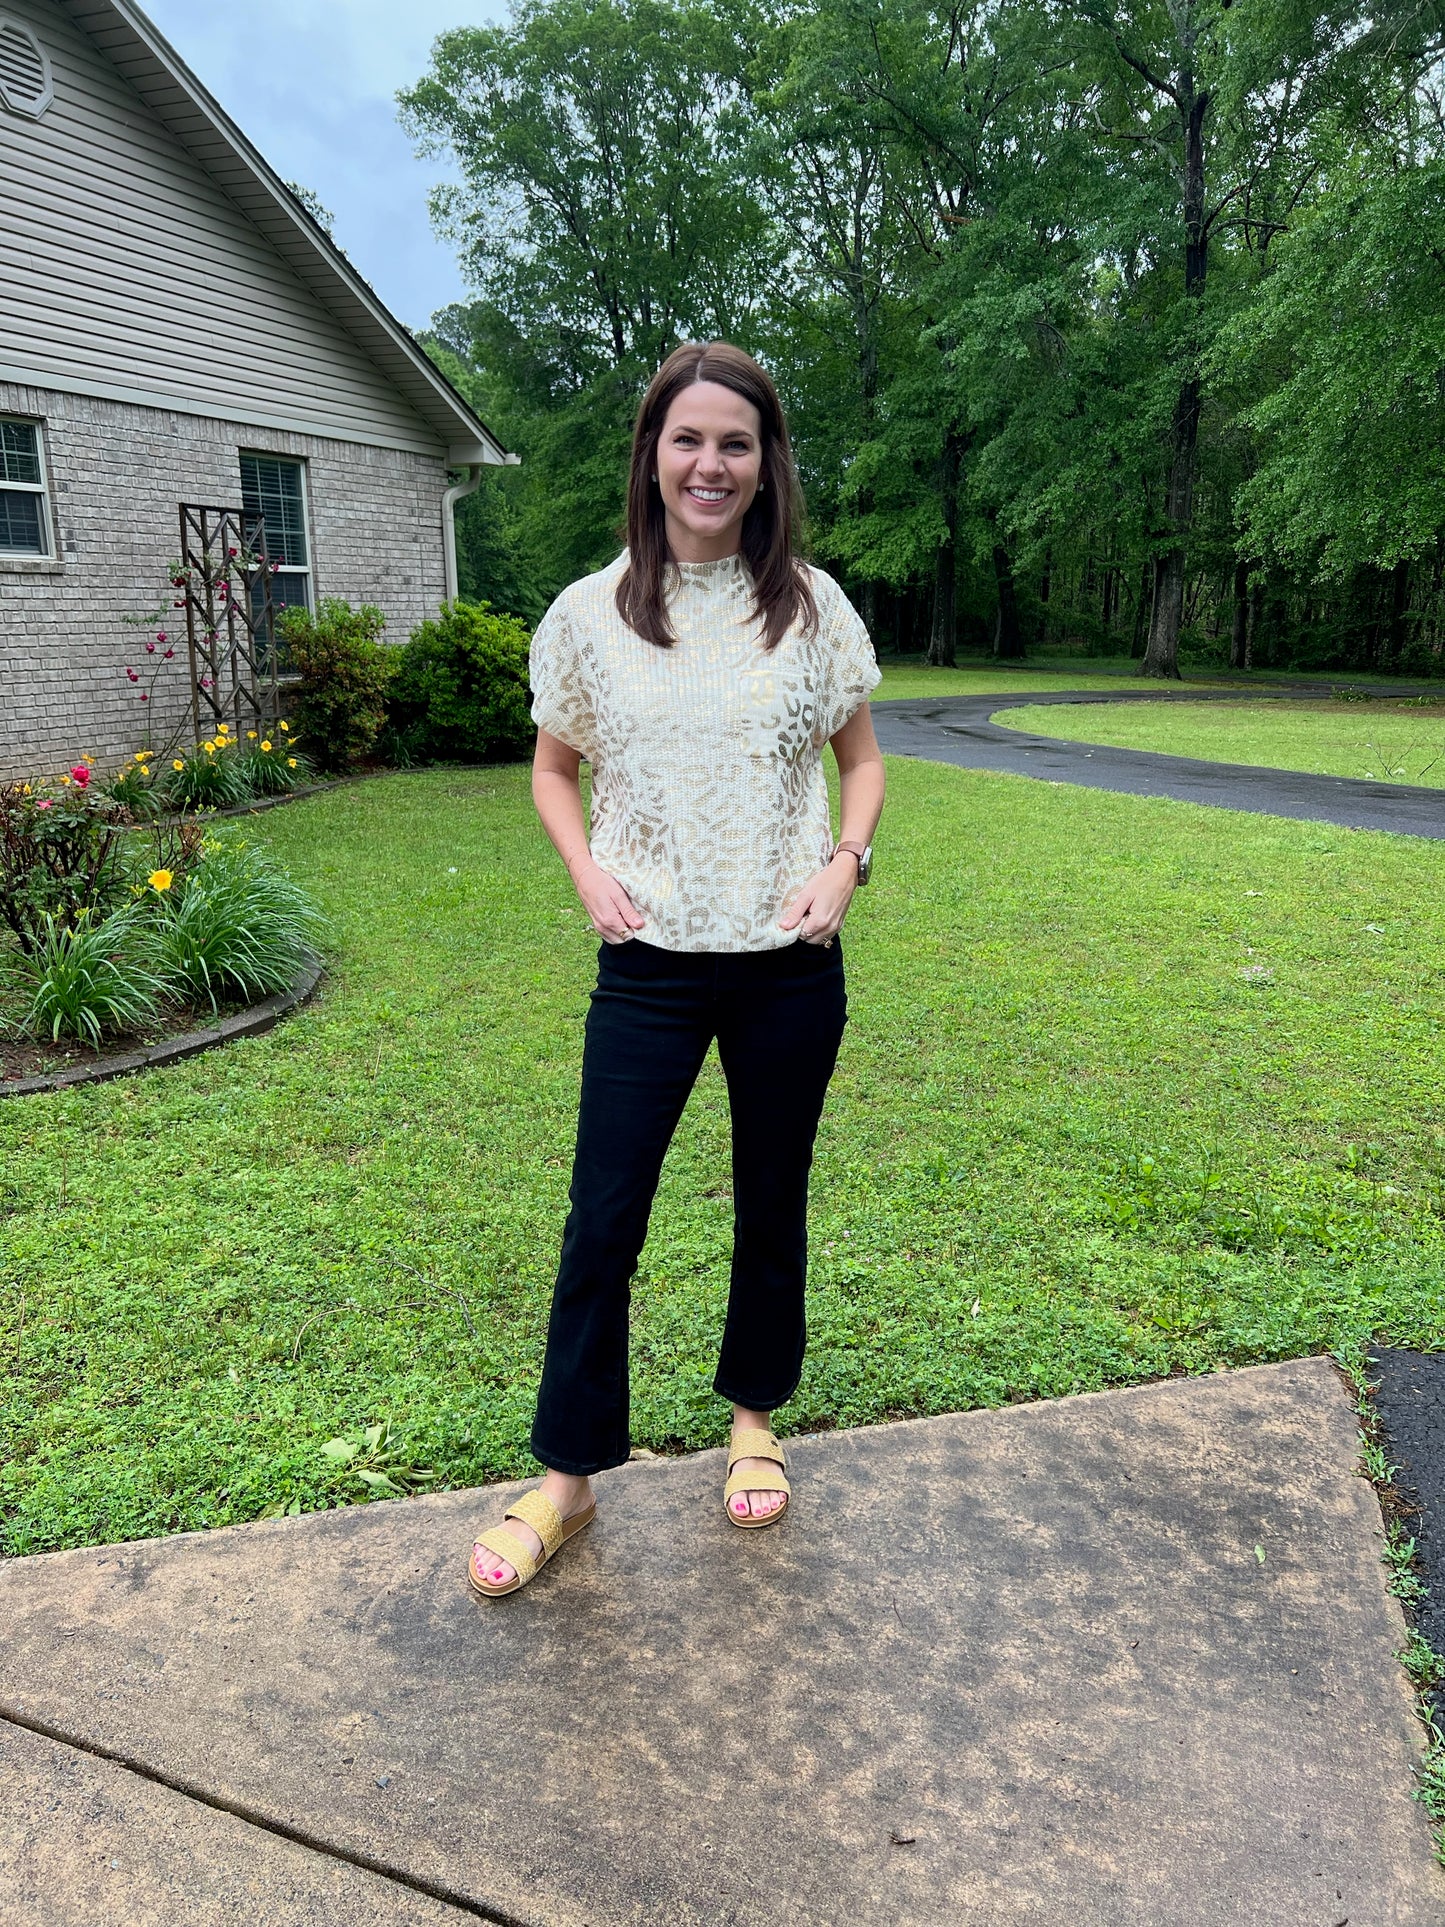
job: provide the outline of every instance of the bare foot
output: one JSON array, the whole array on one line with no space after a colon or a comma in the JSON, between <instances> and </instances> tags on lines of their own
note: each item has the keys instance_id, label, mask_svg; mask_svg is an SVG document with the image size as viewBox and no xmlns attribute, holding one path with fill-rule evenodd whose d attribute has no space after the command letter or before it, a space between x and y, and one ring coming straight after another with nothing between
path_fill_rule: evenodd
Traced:
<instances>
[{"instance_id":1,"label":"bare foot","mask_svg":"<svg viewBox=\"0 0 1445 1927\"><path fill-rule=\"evenodd\" d=\"M732 1516L765 1518L779 1511L787 1502L787 1495L776 1487L775 1483L779 1468L774 1461L751 1457L738 1460L732 1474L757 1475L757 1488L738 1493L728 1502ZM734 1406L733 1431L755 1428L770 1431L770 1414Z\"/></svg>"},{"instance_id":2,"label":"bare foot","mask_svg":"<svg viewBox=\"0 0 1445 1927\"><path fill-rule=\"evenodd\" d=\"M552 1501L564 1521L585 1510L594 1499L588 1478L548 1471L538 1490ZM516 1569L488 1548L475 1543L473 1555L474 1567L479 1577L493 1585L507 1585L516 1577ZM506 1530L513 1533L529 1548L534 1558L540 1558L543 1551L542 1542L536 1533L519 1518L505 1520Z\"/></svg>"}]
</instances>

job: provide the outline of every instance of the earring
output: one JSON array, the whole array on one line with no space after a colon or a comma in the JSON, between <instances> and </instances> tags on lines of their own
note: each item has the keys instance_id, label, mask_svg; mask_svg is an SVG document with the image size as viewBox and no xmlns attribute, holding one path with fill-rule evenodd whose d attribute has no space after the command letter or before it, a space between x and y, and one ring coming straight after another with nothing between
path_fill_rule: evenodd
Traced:
<instances>
[{"instance_id":1,"label":"earring","mask_svg":"<svg viewBox=\"0 0 1445 1927\"><path fill-rule=\"evenodd\" d=\"M658 475L654 472L651 477L652 484L656 484L658 480Z\"/></svg>"}]
</instances>

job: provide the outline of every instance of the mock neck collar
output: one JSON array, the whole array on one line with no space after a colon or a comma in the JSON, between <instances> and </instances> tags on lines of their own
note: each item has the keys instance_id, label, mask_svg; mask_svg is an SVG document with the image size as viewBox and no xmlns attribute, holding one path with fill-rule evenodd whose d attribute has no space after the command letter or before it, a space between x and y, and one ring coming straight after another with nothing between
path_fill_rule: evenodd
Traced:
<instances>
[{"instance_id":1,"label":"mock neck collar","mask_svg":"<svg viewBox=\"0 0 1445 1927\"><path fill-rule=\"evenodd\" d=\"M728 556L711 561L697 562L681 562L673 560L672 565L684 585L707 588L733 583L741 578L745 570L745 565L739 551Z\"/></svg>"}]
</instances>

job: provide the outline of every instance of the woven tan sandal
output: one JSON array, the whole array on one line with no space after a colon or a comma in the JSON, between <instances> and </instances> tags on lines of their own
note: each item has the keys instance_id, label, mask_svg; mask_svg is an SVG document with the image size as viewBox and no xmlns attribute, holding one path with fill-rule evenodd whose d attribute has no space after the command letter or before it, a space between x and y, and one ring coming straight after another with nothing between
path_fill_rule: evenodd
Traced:
<instances>
[{"instance_id":1,"label":"woven tan sandal","mask_svg":"<svg viewBox=\"0 0 1445 1927\"><path fill-rule=\"evenodd\" d=\"M730 1441L727 1478L723 1498L725 1513L731 1524L742 1529L762 1528L775 1524L788 1510L790 1486L784 1472L785 1460L782 1447L769 1430L745 1427L734 1431ZM737 1516L731 1509L731 1500L740 1493L762 1490L783 1492L784 1502L770 1514ZM741 1459L765 1459L780 1467L776 1479L760 1484L762 1476L755 1471L736 1473L732 1469Z\"/></svg>"},{"instance_id":2,"label":"woven tan sandal","mask_svg":"<svg viewBox=\"0 0 1445 1927\"><path fill-rule=\"evenodd\" d=\"M532 1529L542 1542L542 1555L535 1556L520 1535L508 1529L505 1523L479 1536L472 1550L468 1572L469 1583L477 1594L491 1598L503 1596L528 1584L564 1542L593 1521L596 1511L595 1498L585 1510L564 1520L555 1505L539 1489L526 1493L507 1510L503 1520L516 1518ZM483 1548L515 1568L514 1579L497 1586L484 1578L478 1568L478 1550Z\"/></svg>"}]
</instances>

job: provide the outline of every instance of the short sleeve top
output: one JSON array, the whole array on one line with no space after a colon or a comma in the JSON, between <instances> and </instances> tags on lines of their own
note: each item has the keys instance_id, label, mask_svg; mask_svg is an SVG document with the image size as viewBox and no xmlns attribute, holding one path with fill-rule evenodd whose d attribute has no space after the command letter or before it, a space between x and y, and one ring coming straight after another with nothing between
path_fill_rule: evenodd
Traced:
<instances>
[{"instance_id":1,"label":"short sleeve top","mask_svg":"<svg viewBox=\"0 0 1445 1927\"><path fill-rule=\"evenodd\" d=\"M532 716L539 727L579 751L592 768L591 847L597 862L622 883L645 921L637 936L666 950L735 952L781 948L798 938L777 925L800 888L832 855L831 819L821 752L881 680L872 645L862 621L832 577L810 570L819 621L811 633L796 623L769 652L752 611L752 581L740 557L676 567L668 606L677 646L666 650L646 641L621 620L614 599L627 555L562 592L538 625L531 646Z\"/></svg>"}]
</instances>

